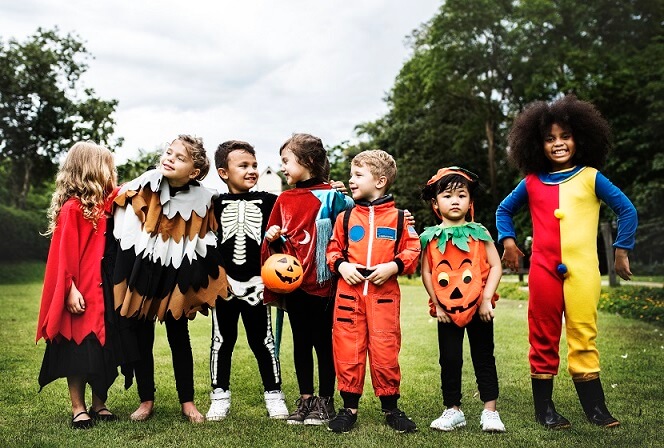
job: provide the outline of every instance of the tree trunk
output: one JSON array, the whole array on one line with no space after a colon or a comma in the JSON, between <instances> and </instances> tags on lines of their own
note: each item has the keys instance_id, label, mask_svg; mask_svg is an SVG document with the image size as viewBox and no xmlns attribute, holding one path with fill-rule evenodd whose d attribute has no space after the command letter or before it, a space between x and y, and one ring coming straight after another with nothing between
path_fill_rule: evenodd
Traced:
<instances>
[{"instance_id":1,"label":"tree trunk","mask_svg":"<svg viewBox=\"0 0 664 448\"><path fill-rule=\"evenodd\" d=\"M19 194L18 203L17 205L19 209L25 209L27 198L28 193L30 188L31 175L31 171L33 163L29 157L25 159L24 164L25 171L21 190Z\"/></svg>"},{"instance_id":2,"label":"tree trunk","mask_svg":"<svg viewBox=\"0 0 664 448\"><path fill-rule=\"evenodd\" d=\"M493 126L493 121L488 118L485 122L485 129L488 145L488 168L491 194L493 205L498 205L496 172L495 155L495 138Z\"/></svg>"}]
</instances>

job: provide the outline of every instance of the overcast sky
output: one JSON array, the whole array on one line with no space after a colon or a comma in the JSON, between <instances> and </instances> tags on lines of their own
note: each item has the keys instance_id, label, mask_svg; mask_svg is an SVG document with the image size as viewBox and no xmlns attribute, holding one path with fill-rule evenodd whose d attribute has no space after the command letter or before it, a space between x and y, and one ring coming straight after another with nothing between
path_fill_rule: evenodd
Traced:
<instances>
[{"instance_id":1,"label":"overcast sky","mask_svg":"<svg viewBox=\"0 0 664 448\"><path fill-rule=\"evenodd\" d=\"M103 99L118 99L115 134L125 138L124 147L117 152L117 164L135 155L139 147L150 151L183 132L202 137L210 156L222 141L233 139L247 140L256 147L260 171L269 166L279 170L278 148L293 132L306 132L320 137L330 146L355 138L353 130L356 124L377 119L387 111L384 99L401 67L411 53L405 41L408 35L436 13L441 0L357 0L353 1L311 0L254 1L194 0L180 1L130 0L93 1L89 0L0 0L0 38L4 41L11 37L22 41L39 27L50 29L57 25L62 33L75 33L83 40L92 56L83 83ZM223 185L212 171L204 183L224 191Z\"/></svg>"}]
</instances>

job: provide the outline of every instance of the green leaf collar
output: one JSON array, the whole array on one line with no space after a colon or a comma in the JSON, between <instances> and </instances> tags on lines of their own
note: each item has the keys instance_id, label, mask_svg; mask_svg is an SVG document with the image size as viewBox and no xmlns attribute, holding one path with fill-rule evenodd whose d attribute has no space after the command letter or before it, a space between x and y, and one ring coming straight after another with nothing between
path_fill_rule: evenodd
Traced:
<instances>
[{"instance_id":1,"label":"green leaf collar","mask_svg":"<svg viewBox=\"0 0 664 448\"><path fill-rule=\"evenodd\" d=\"M470 222L459 226L444 227L442 223L436 226L428 227L421 233L420 238L421 245L423 250L434 239L438 239L437 247L441 253L444 253L447 241L451 239L453 245L466 252L470 251L468 242L471 237L477 241L493 241L487 230L483 225L474 222Z\"/></svg>"}]
</instances>

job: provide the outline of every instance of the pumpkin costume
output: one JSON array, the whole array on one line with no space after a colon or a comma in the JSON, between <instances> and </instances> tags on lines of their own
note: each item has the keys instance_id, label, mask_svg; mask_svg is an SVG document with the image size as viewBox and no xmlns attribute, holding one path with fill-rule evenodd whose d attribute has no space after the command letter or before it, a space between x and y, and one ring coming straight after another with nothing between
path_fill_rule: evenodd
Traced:
<instances>
[{"instance_id":1,"label":"pumpkin costume","mask_svg":"<svg viewBox=\"0 0 664 448\"><path fill-rule=\"evenodd\" d=\"M420 236L423 254L423 276L425 286L430 295L429 302L429 314L436 318L439 305L452 322L437 321L441 386L444 406L448 409L461 406L461 394L464 336L468 334L471 355L480 397L483 403L496 401L499 395L498 380L494 352L493 320L483 321L480 317L479 309L482 304L485 287L492 267L489 263L486 245L490 244L495 261L499 264L498 256L488 231L484 226L473 221L473 192L479 180L473 173L458 167L440 168L428 182L422 193L423 200L431 201L433 209L442 222L438 225L426 228ZM457 198L455 206L462 211L461 196L469 203L467 213L471 218L471 222L466 221L467 217L448 217L449 210L441 212L438 200L439 195L450 193L442 198ZM432 423L432 428L437 429L445 414ZM499 297L493 292L492 307ZM459 224L446 226L446 221Z\"/></svg>"},{"instance_id":2,"label":"pumpkin costume","mask_svg":"<svg viewBox=\"0 0 664 448\"><path fill-rule=\"evenodd\" d=\"M463 327L469 323L481 303L481 294L488 274L489 266L486 259L486 251L483 241L492 241L486 228L479 224L472 222L461 226L445 227L440 225L427 228L420 237L423 248L431 266L434 280L433 285L439 304L457 326ZM436 318L436 308L430 297L430 315ZM430 242L435 241L436 250L426 250Z\"/></svg>"}]
</instances>

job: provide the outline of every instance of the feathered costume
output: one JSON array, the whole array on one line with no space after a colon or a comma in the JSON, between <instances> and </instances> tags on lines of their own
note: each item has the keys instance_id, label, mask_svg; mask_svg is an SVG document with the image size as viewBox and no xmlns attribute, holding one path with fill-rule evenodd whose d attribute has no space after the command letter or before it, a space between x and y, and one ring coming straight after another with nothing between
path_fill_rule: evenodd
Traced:
<instances>
[{"instance_id":1,"label":"feathered costume","mask_svg":"<svg viewBox=\"0 0 664 448\"><path fill-rule=\"evenodd\" d=\"M194 181L181 188L173 189L158 170L151 170L123 186L116 199L114 236L119 244L114 275L114 289L115 305L121 316L164 320L168 311L177 319L183 316L193 318L198 310L207 314L207 309L213 307L217 296L227 297L228 284L220 253L217 249L217 223L213 212L212 199L217 194Z\"/></svg>"}]
</instances>

